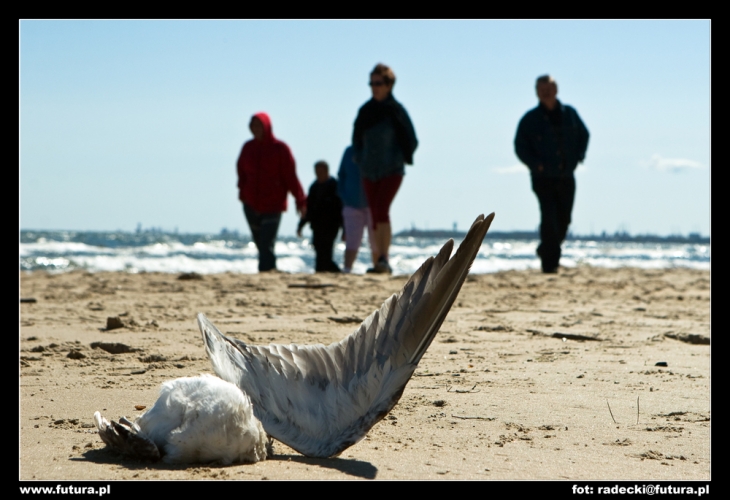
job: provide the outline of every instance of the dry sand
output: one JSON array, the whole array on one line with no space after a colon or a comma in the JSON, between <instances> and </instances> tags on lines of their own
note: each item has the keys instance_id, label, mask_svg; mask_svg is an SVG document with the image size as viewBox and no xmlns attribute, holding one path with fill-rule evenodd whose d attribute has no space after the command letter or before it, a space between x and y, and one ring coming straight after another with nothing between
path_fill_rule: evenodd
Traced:
<instances>
[{"instance_id":1,"label":"dry sand","mask_svg":"<svg viewBox=\"0 0 730 500\"><path fill-rule=\"evenodd\" d=\"M101 479L513 479L710 480L710 272L684 269L654 270L577 267L550 276L528 271L469 276L456 302L396 407L360 442L333 459L307 459L277 441L274 458L257 464L225 466L210 464L178 466L129 460L106 449L93 426L92 414L98 409L108 418L135 417L155 402L162 381L212 372L194 317L202 311L225 333L251 343L330 343L346 336L389 295L399 290L408 277L339 275L225 274L182 280L176 275L152 273L20 273L21 298L38 301L20 304L20 480ZM125 327L107 330L107 318L118 316ZM325 288L288 287L292 285L333 284Z\"/></svg>"}]
</instances>

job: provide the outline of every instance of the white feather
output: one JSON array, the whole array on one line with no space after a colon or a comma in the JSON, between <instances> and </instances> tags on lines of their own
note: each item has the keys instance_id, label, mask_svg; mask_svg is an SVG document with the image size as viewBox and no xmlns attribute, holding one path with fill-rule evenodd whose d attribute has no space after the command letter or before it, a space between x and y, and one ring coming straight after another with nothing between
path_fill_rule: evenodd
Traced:
<instances>
[{"instance_id":1,"label":"white feather","mask_svg":"<svg viewBox=\"0 0 730 500\"><path fill-rule=\"evenodd\" d=\"M130 453L141 458L153 458L145 454L135 453L136 447L128 444L131 439L141 443L152 442L156 446L163 461L170 463L186 463L219 461L225 464L237 462L257 462L267 457L267 436L259 420L254 416L250 399L236 386L212 375L205 374L200 376L176 379L162 384L159 397L153 406L133 423L122 421L122 432L110 437L108 432L113 432L114 427L96 411L94 418L103 440L120 451ZM121 424L115 424L118 431ZM121 446L114 445L121 440Z\"/></svg>"}]
</instances>

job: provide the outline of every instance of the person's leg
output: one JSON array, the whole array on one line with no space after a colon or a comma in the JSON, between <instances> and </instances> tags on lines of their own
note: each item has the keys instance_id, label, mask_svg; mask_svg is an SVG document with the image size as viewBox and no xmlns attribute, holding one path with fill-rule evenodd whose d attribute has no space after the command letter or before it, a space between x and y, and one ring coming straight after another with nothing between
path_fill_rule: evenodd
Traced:
<instances>
[{"instance_id":1,"label":"person's leg","mask_svg":"<svg viewBox=\"0 0 730 500\"><path fill-rule=\"evenodd\" d=\"M377 230L380 234L376 239L376 244L381 254L379 261L385 260L385 265L383 266L388 273L393 272L388 262L389 258L389 250L392 239L392 228L389 216L390 207L402 182L403 175L394 175L386 178L382 180L382 186L380 192L380 200L383 208L381 214L384 213L384 217L381 215L381 220L377 226Z\"/></svg>"},{"instance_id":2,"label":"person's leg","mask_svg":"<svg viewBox=\"0 0 730 500\"><path fill-rule=\"evenodd\" d=\"M312 228L312 244L314 248L315 252L315 272L324 272L323 257L324 249L322 233L316 229Z\"/></svg>"},{"instance_id":3,"label":"person's leg","mask_svg":"<svg viewBox=\"0 0 730 500\"><path fill-rule=\"evenodd\" d=\"M381 254L377 245L378 238L376 217L383 217L379 215L380 206L376 203L378 200L378 182L363 178L362 180L365 193L367 198L371 216L369 227L369 234L376 245L371 245L372 259L374 266L378 261L381 255Z\"/></svg>"},{"instance_id":4,"label":"person's leg","mask_svg":"<svg viewBox=\"0 0 730 500\"><path fill-rule=\"evenodd\" d=\"M278 229L281 219L281 213L277 212L275 213L267 213L261 214L260 223L259 243L257 244L259 251L259 271L267 271L276 269L276 258L274 250Z\"/></svg>"},{"instance_id":5,"label":"person's leg","mask_svg":"<svg viewBox=\"0 0 730 500\"><path fill-rule=\"evenodd\" d=\"M380 201L380 183L371 183L363 178L363 182L368 200L371 217L368 225L371 250L373 264L372 268L367 269L367 273L387 273L389 269L389 265L387 262L387 253L384 253L381 249L388 251L390 245L384 245L382 241L383 235L382 219L387 219L388 214L383 212L383 205Z\"/></svg>"},{"instance_id":6,"label":"person's leg","mask_svg":"<svg viewBox=\"0 0 730 500\"><path fill-rule=\"evenodd\" d=\"M361 244L364 228L364 226L367 222L364 209L358 209L346 206L343 209L343 223L346 236L346 246L344 260L344 272L350 272L355 261Z\"/></svg>"},{"instance_id":7,"label":"person's leg","mask_svg":"<svg viewBox=\"0 0 730 500\"><path fill-rule=\"evenodd\" d=\"M366 222L365 226L367 229L369 246L370 246L373 265L377 264L377 259L374 257L379 254L374 232L371 212L369 207L363 210L366 210Z\"/></svg>"},{"instance_id":8,"label":"person's leg","mask_svg":"<svg viewBox=\"0 0 730 500\"><path fill-rule=\"evenodd\" d=\"M385 261L384 268L389 267L387 263L388 259L388 253L392 238L392 234L389 214L389 210L393 200L402 182L403 175L394 175L379 180L373 183L365 178L363 182L370 207L373 223L374 237L378 252L378 263Z\"/></svg>"},{"instance_id":9,"label":"person's leg","mask_svg":"<svg viewBox=\"0 0 730 500\"><path fill-rule=\"evenodd\" d=\"M380 255L381 258L385 258L387 261L389 257L389 249L391 244L392 236L392 231L390 222L384 222L380 221L375 229L376 235L376 244L379 249L383 249Z\"/></svg>"},{"instance_id":10,"label":"person's leg","mask_svg":"<svg viewBox=\"0 0 730 500\"><path fill-rule=\"evenodd\" d=\"M248 205L244 204L243 205L244 214L250 228L253 240L259 253L259 270L261 270L261 243L260 239L261 229L261 215Z\"/></svg>"},{"instance_id":11,"label":"person's leg","mask_svg":"<svg viewBox=\"0 0 730 500\"><path fill-rule=\"evenodd\" d=\"M339 227L334 227L329 230L325 236L326 238L326 242L324 258L326 267L326 271L339 273L341 270L338 265L334 262L333 258L334 244L336 239L339 232Z\"/></svg>"},{"instance_id":12,"label":"person's leg","mask_svg":"<svg viewBox=\"0 0 730 500\"><path fill-rule=\"evenodd\" d=\"M562 244L566 237L571 220L572 206L573 208L575 193L575 180L573 176L561 179L557 187L558 240Z\"/></svg>"},{"instance_id":13,"label":"person's leg","mask_svg":"<svg viewBox=\"0 0 730 500\"><path fill-rule=\"evenodd\" d=\"M351 272L353 266L358 254L358 250L346 250L345 251L343 272L347 273Z\"/></svg>"},{"instance_id":14,"label":"person's leg","mask_svg":"<svg viewBox=\"0 0 730 500\"><path fill-rule=\"evenodd\" d=\"M362 181L363 188L365 189L365 196L368 200L368 205L370 209L370 223L368 229L368 234L372 236L372 241L374 241L376 246L377 246L378 237L375 231L376 226L375 217L379 209L375 204L377 200L377 183L368 179L363 178ZM371 245L371 249L373 252L373 261L377 262L381 252L376 252Z\"/></svg>"},{"instance_id":15,"label":"person's leg","mask_svg":"<svg viewBox=\"0 0 730 500\"><path fill-rule=\"evenodd\" d=\"M558 220L558 205L556 191L556 179L544 178L535 178L533 181L533 189L538 199L541 213L540 234L541 242L538 248L538 254L541 259L543 272L556 272L560 256L560 246Z\"/></svg>"},{"instance_id":16,"label":"person's leg","mask_svg":"<svg viewBox=\"0 0 730 500\"><path fill-rule=\"evenodd\" d=\"M344 258L344 265L343 272L350 273L353 265L357 257L358 250L347 250L346 248Z\"/></svg>"},{"instance_id":17,"label":"person's leg","mask_svg":"<svg viewBox=\"0 0 730 500\"><path fill-rule=\"evenodd\" d=\"M252 234L252 238L258 249L259 242L260 228L260 218L258 213L249 206L243 203L243 209L245 217L249 225Z\"/></svg>"},{"instance_id":18,"label":"person's leg","mask_svg":"<svg viewBox=\"0 0 730 500\"><path fill-rule=\"evenodd\" d=\"M338 230L330 228L318 228L313 230L313 245L315 249L316 256L315 267L315 272L340 272L339 267L333 262L332 257L334 241L337 235Z\"/></svg>"}]
</instances>

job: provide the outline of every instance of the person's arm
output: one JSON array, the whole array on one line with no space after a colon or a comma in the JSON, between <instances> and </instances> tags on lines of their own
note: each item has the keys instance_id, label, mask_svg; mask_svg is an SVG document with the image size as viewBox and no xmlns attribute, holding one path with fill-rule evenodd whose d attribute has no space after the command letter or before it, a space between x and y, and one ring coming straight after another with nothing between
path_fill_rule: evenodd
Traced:
<instances>
[{"instance_id":1,"label":"person's arm","mask_svg":"<svg viewBox=\"0 0 730 500\"><path fill-rule=\"evenodd\" d=\"M589 137L589 133L586 127L576 111L575 115L577 123L577 146L576 144L578 162L583 162L586 154Z\"/></svg>"},{"instance_id":2,"label":"person's arm","mask_svg":"<svg viewBox=\"0 0 730 500\"><path fill-rule=\"evenodd\" d=\"M515 153L522 162L531 170L542 171L542 163L535 150L532 144L528 130L527 115L519 123L514 142Z\"/></svg>"},{"instance_id":3,"label":"person's arm","mask_svg":"<svg viewBox=\"0 0 730 500\"><path fill-rule=\"evenodd\" d=\"M352 154L351 148L347 148L343 155L339 168L337 176L337 194L339 197L341 199L345 197L344 187L346 182L347 176L347 172L346 163L348 160L347 156ZM351 161L351 157L349 160Z\"/></svg>"},{"instance_id":4,"label":"person's arm","mask_svg":"<svg viewBox=\"0 0 730 500\"><path fill-rule=\"evenodd\" d=\"M297 210L303 218L307 212L307 199L296 173L295 161L288 146L284 145L282 149L283 173L283 180L288 192L292 194L295 199Z\"/></svg>"},{"instance_id":5,"label":"person's arm","mask_svg":"<svg viewBox=\"0 0 730 500\"><path fill-rule=\"evenodd\" d=\"M408 151L405 151L404 159L406 164L413 165L413 155L418 145L418 142L413 124L406 110L401 106L401 110L403 114L403 121L405 125L408 142Z\"/></svg>"},{"instance_id":6,"label":"person's arm","mask_svg":"<svg viewBox=\"0 0 730 500\"><path fill-rule=\"evenodd\" d=\"M312 192L312 188L310 188L309 195L306 200L304 207L304 209L301 214L297 229L297 236L302 238L302 230L307 223L311 223L310 217L311 211L307 209L309 204L313 201Z\"/></svg>"},{"instance_id":7,"label":"person's arm","mask_svg":"<svg viewBox=\"0 0 730 500\"><path fill-rule=\"evenodd\" d=\"M245 145L244 145L239 155L237 162L237 168L238 180L237 187L241 190L245 184L246 181L245 176L245 172L243 168L243 161L244 155Z\"/></svg>"},{"instance_id":8,"label":"person's arm","mask_svg":"<svg viewBox=\"0 0 730 500\"><path fill-rule=\"evenodd\" d=\"M362 107L358 110L358 114L355 121L353 125L352 146L352 154L351 158L355 163L359 163L361 160L361 155L363 147L363 139L362 135L364 132L363 130L359 130L359 126L360 114L362 111Z\"/></svg>"},{"instance_id":9,"label":"person's arm","mask_svg":"<svg viewBox=\"0 0 730 500\"><path fill-rule=\"evenodd\" d=\"M308 221L305 217L301 217L298 224L297 231L297 236L301 238L302 236L302 230Z\"/></svg>"},{"instance_id":10,"label":"person's arm","mask_svg":"<svg viewBox=\"0 0 730 500\"><path fill-rule=\"evenodd\" d=\"M343 204L342 200L339 195L339 189L340 183L337 179L333 179L336 187L335 190L336 210L338 223L338 227L343 227L343 235L344 233L344 227L342 213L343 208Z\"/></svg>"}]
</instances>

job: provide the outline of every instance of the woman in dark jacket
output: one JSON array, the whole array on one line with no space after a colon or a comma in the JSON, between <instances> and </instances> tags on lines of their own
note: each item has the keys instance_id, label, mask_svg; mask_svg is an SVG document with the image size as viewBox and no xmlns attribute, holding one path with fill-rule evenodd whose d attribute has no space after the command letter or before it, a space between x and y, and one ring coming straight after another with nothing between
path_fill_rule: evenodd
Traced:
<instances>
[{"instance_id":1,"label":"woman in dark jacket","mask_svg":"<svg viewBox=\"0 0 730 500\"><path fill-rule=\"evenodd\" d=\"M393 272L388 262L388 252L392 237L389 208L399 188L405 173L405 164L413 164L413 155L418 143L413 126L405 109L391 94L395 81L395 76L391 68L383 64L377 64L370 75L371 99L360 108L354 126L353 140L354 160L359 165L365 191L371 211L375 243L379 255L373 255L373 261L378 263L367 272L388 273Z\"/></svg>"}]
</instances>

